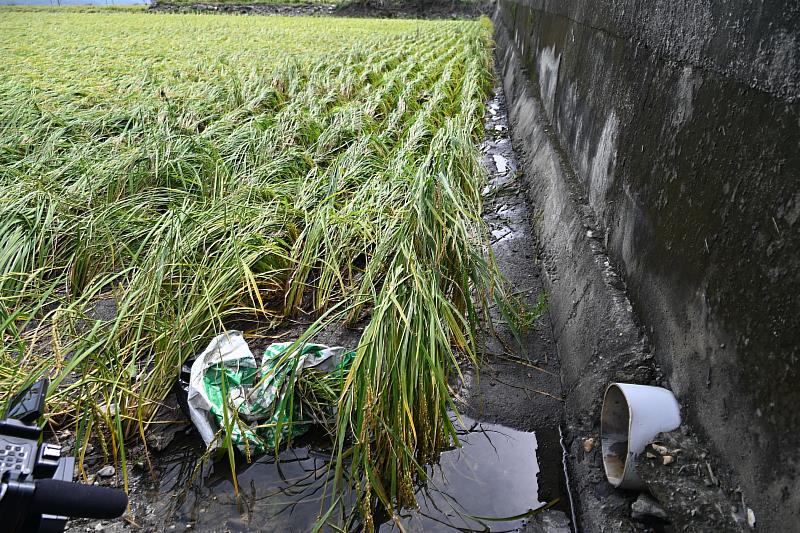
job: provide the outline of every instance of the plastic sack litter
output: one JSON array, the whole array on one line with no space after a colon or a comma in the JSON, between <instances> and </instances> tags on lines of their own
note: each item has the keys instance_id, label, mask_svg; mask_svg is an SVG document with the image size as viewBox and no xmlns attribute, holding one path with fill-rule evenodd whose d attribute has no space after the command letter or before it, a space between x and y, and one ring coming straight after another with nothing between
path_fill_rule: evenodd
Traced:
<instances>
[{"instance_id":1,"label":"plastic sack litter","mask_svg":"<svg viewBox=\"0 0 800 533\"><path fill-rule=\"evenodd\" d=\"M296 419L302 401L294 396L296 383L303 370L313 368L318 371L343 375L355 354L342 348L313 344L300 345L290 352L286 351L295 344L290 342L272 344L266 349L259 365L240 331L229 331L216 337L192 364L187 399L191 419L206 444L214 448L220 447L215 437L221 428L228 426L232 443L244 452L262 453L273 447L279 433L282 440L290 436L297 436L308 430L309 424ZM232 416L234 410L238 416L238 421Z\"/></svg>"}]
</instances>

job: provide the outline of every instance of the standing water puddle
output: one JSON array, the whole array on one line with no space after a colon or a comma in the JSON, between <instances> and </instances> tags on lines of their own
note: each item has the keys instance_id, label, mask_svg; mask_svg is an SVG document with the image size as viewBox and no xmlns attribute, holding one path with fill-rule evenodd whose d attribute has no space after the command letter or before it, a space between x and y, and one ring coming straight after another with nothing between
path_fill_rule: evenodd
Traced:
<instances>
[{"instance_id":1,"label":"standing water puddle","mask_svg":"<svg viewBox=\"0 0 800 533\"><path fill-rule=\"evenodd\" d=\"M401 512L403 528L408 531L515 531L524 525L525 519L502 521L496 519L521 515L542 506L538 499L537 476L539 469L536 456L537 442L534 433L521 432L503 426L477 422L461 417L469 429L459 433L460 447L442 453L439 464L427 466L429 482L417 492L418 510ZM393 523L380 529L388 531L399 530Z\"/></svg>"},{"instance_id":2,"label":"standing water puddle","mask_svg":"<svg viewBox=\"0 0 800 533\"><path fill-rule=\"evenodd\" d=\"M196 450L184 448L159 461L163 469L159 489L151 491L150 496L155 508L191 485L181 502L162 514L165 526L180 529L186 526L205 531L310 531L319 516L326 511L330 502L331 485L326 486L329 452L309 444L281 451L278 462L273 456L263 456L252 464L238 467L240 498L236 501L230 474L223 461L216 463L216 471L202 479L200 474L193 485L190 480L198 460ZM462 415L462 421L468 429L459 431L461 447L447 450L442 453L438 464L427 466L429 481L416 489L418 509L401 511L399 520L405 531L518 531L524 524L526 519L496 520L524 514L543 505L538 499L537 478L539 471L536 454L537 442L535 435L498 425L476 422ZM377 531L401 531L393 521L376 524Z\"/></svg>"}]
</instances>

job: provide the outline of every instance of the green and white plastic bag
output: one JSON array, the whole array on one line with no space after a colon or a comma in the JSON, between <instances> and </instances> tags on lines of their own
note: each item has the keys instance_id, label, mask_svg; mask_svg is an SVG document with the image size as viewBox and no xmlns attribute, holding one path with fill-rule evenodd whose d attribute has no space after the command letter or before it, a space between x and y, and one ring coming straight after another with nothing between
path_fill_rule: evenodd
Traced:
<instances>
[{"instance_id":1,"label":"green and white plastic bag","mask_svg":"<svg viewBox=\"0 0 800 533\"><path fill-rule=\"evenodd\" d=\"M309 426L293 418L300 404L300 399L294 397L296 383L303 370L311 368L324 372L343 372L352 360L353 354L340 347L331 347L315 344L303 344L288 352L294 343L289 342L272 344L266 349L259 365L240 331L229 331L216 337L192 364L187 401L192 421L206 444L212 448L219 448L219 439L214 438L228 419L232 443L244 452L262 453L275 445L278 429L282 438L303 434ZM231 415L235 411L238 416L239 422Z\"/></svg>"}]
</instances>

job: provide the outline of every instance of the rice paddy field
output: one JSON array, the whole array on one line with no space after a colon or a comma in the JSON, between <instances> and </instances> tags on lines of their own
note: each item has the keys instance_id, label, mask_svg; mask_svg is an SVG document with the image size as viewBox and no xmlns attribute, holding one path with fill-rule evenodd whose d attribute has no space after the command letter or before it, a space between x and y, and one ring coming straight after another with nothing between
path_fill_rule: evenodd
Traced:
<instances>
[{"instance_id":1,"label":"rice paddy field","mask_svg":"<svg viewBox=\"0 0 800 533\"><path fill-rule=\"evenodd\" d=\"M301 343L329 324L364 324L353 364L340 384L325 391L337 406L329 427L335 450L336 482L356 492L368 528L372 503L378 501L389 511L414 504L411 483L444 444L456 441L448 383L463 362L475 359L476 329L495 303L516 317L519 310L506 295L491 257L481 216L484 175L477 150L486 95L491 86L491 30L489 21L426 21L54 12L7 11L0 11L0 299L0 392L4 397L40 376L50 376L48 424L75 432L79 454L92 438L126 472L126 444L141 438L174 385L182 363L202 351L210 339L235 323L250 323L249 336L274 330L294 317L310 323Z\"/></svg>"},{"instance_id":2,"label":"rice paddy field","mask_svg":"<svg viewBox=\"0 0 800 533\"><path fill-rule=\"evenodd\" d=\"M233 4L242 5L283 5L300 4L304 5L313 4L319 4L334 5L343 3L342 0L250 0L246 1L242 0L215 0L212 2L201 2L193 0L170 0L168 1L156 1L155 4L166 4L179 6L184 5L204 4L215 5Z\"/></svg>"}]
</instances>

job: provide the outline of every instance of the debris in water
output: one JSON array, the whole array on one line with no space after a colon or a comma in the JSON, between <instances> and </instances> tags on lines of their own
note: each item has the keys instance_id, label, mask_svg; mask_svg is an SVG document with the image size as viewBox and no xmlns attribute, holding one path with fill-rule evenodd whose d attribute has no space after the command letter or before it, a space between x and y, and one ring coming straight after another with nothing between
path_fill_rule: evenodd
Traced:
<instances>
[{"instance_id":1,"label":"debris in water","mask_svg":"<svg viewBox=\"0 0 800 533\"><path fill-rule=\"evenodd\" d=\"M261 453L275 446L279 438L290 435L298 436L308 430L309 424L298 423L299 401L284 401L295 396L295 383L304 378L310 369L316 370L318 376L340 376L349 365L355 354L339 347L332 348L316 344L274 343L267 347L259 365L239 331L229 331L214 338L203 353L192 363L187 395L187 402L192 420L207 446L218 447L217 434L220 429L230 427L230 441L245 453L252 451ZM244 423L226 424L226 417L233 411Z\"/></svg>"}]
</instances>

